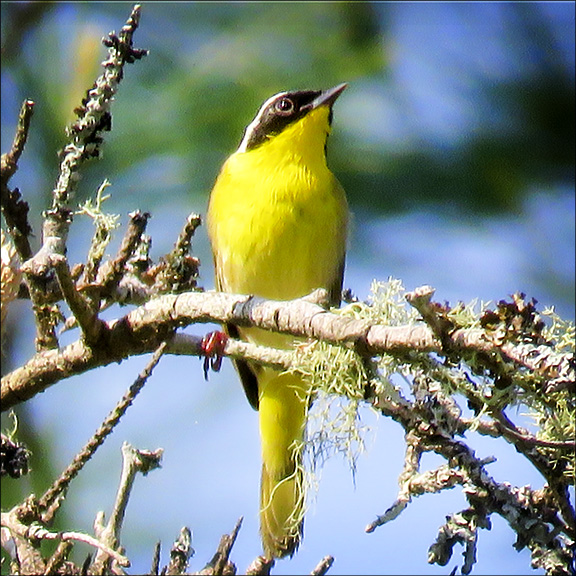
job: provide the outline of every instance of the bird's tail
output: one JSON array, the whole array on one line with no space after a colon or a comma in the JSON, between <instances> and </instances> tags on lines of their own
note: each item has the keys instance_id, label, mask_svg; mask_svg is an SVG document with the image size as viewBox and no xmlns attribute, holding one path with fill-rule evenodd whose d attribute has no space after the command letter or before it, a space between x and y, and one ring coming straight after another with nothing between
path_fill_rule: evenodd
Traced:
<instances>
[{"instance_id":1,"label":"bird's tail","mask_svg":"<svg viewBox=\"0 0 576 576\"><path fill-rule=\"evenodd\" d=\"M271 372L259 378L260 392L260 400L259 407L262 448L262 460L260 529L264 552L268 557L279 558L294 554L301 540L305 507L305 492L302 459L303 438L308 397L304 383L297 375L285 373L281 374Z\"/></svg>"}]
</instances>

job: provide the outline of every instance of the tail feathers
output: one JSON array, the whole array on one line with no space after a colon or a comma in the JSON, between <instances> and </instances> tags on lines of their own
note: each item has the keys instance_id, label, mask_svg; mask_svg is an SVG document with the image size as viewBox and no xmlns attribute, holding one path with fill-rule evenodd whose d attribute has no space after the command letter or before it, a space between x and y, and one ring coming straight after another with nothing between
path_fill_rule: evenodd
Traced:
<instances>
[{"instance_id":1,"label":"tail feathers","mask_svg":"<svg viewBox=\"0 0 576 576\"><path fill-rule=\"evenodd\" d=\"M298 547L302 536L305 499L305 493L302 454L308 392L307 386L298 375L287 373L279 373L270 370L262 372L259 378L259 415L262 449L262 462L260 518L260 529L262 542L265 554L270 558L280 558L293 555Z\"/></svg>"},{"instance_id":2,"label":"tail feathers","mask_svg":"<svg viewBox=\"0 0 576 576\"><path fill-rule=\"evenodd\" d=\"M261 491L260 530L265 554L271 558L281 558L287 556L292 556L299 546L303 532L305 493L303 483L303 471L301 466L295 465L292 471L282 478L275 478L269 472L264 464L262 468Z\"/></svg>"}]
</instances>

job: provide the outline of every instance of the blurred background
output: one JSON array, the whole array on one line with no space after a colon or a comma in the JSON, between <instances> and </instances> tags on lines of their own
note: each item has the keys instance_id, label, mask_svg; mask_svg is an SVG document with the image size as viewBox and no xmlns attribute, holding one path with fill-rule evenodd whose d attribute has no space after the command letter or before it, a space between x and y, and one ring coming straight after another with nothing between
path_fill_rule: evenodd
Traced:
<instances>
[{"instance_id":1,"label":"blurred background","mask_svg":"<svg viewBox=\"0 0 576 576\"><path fill-rule=\"evenodd\" d=\"M170 250L190 211L205 214L209 192L222 162L238 146L243 130L266 98L284 89L327 88L345 81L351 85L337 102L328 162L346 189L354 217L344 284L364 300L374 279L400 278L408 290L431 283L440 302L498 301L519 290L572 321L575 315L574 292L574 109L574 3L144 3L134 46L151 50L143 61L128 66L113 107L112 132L106 135L103 158L87 164L76 195L78 204L93 196L105 177L112 183L104 210L120 214L123 227L129 212L138 209L153 213L148 229L155 259ZM258 530L259 441L257 420L228 361L205 382L199 359L165 357L125 418L71 487L57 527L90 532L96 511L112 509L121 467L120 446L125 439L140 449L164 448L163 468L137 480L121 535L135 575L149 569L156 540L163 542L162 563L182 525L191 527L195 550L189 570L199 570L211 557L222 534L231 530L240 515L245 519L231 557L241 573L260 552ZM18 186L29 205L38 248L42 210L47 209L58 169L57 151L65 144L65 128L107 54L99 40L112 30L119 31L130 13L132 3L1 3L2 64L1 91L2 153L10 148L21 103L27 97L36 103L29 141L11 186ZM306 520L304 542L294 559L277 562L274 574L308 573L327 553L336 556L330 574L447 574L462 563L459 546L446 568L427 564L427 551L446 515L467 507L460 489L416 499L397 520L365 535L364 527L394 502L405 449L401 427L365 409L361 417L370 430L354 478L343 458L335 457L325 465ZM3 510L32 490L41 494L87 440L149 359L142 357L64 381L18 409L21 439L31 447L33 474L18 481L2 480ZM501 517L492 517L492 531L480 530L475 574L530 574L530 552L513 550L514 534ZM467 438L479 457L497 456L488 469L496 480L541 487L542 479L510 446L471 434ZM17 302L12 307L3 343L3 374L34 354L32 313L28 302ZM71 263L84 260L93 229L87 217L75 217L68 246ZM193 252L202 260L200 286L213 289L213 271L205 228L197 230ZM423 458L424 470L441 464L441 459L428 454ZM114 254L123 233L121 227L108 252ZM196 326L190 332L203 335L211 326ZM64 344L78 337L74 331L62 337ZM108 317L126 313L115 308Z\"/></svg>"}]
</instances>

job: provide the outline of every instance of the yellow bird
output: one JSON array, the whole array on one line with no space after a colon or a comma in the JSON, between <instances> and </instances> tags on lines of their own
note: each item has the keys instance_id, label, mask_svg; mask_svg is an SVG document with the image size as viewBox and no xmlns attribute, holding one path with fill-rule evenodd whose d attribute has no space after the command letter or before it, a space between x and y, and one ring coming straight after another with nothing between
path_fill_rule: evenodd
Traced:
<instances>
[{"instance_id":1,"label":"yellow bird","mask_svg":"<svg viewBox=\"0 0 576 576\"><path fill-rule=\"evenodd\" d=\"M218 176L210 197L207 219L209 235L214 258L217 289L225 292L256 295L267 299L288 300L303 296L318 288L328 289L333 304L339 304L343 277L348 220L348 206L343 188L326 165L326 145L331 126L333 104L348 84L341 84L331 89L282 92L269 98L246 129L238 150L227 159ZM260 530L264 552L270 559L294 554L302 538L305 498L303 482L302 451L309 389L298 375L282 372L237 360L235 364L249 402L259 413L262 458ZM295 346L294 338L259 330L226 326L229 335L260 344L283 348Z\"/></svg>"}]
</instances>

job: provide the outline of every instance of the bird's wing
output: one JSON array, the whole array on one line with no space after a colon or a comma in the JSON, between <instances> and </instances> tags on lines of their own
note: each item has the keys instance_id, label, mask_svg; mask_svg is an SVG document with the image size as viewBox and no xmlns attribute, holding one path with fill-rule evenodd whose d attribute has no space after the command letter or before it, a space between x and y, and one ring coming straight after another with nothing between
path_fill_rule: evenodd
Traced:
<instances>
[{"instance_id":1,"label":"bird's wing","mask_svg":"<svg viewBox=\"0 0 576 576\"><path fill-rule=\"evenodd\" d=\"M258 382L256 372L256 367L243 360L233 359L232 361L239 375L247 398L251 406L257 411L259 407ZM223 325L224 332L233 338L242 339L238 327L233 324L228 323ZM220 276L218 272L218 268L216 265L216 289L222 291L222 284Z\"/></svg>"},{"instance_id":2,"label":"bird's wing","mask_svg":"<svg viewBox=\"0 0 576 576\"><path fill-rule=\"evenodd\" d=\"M257 411L259 407L258 381L256 373L256 367L244 360L234 359L233 363L239 375L247 398L251 406ZM241 335L239 333L238 327L232 324L226 324L224 328L228 335L234 338L241 339Z\"/></svg>"},{"instance_id":3,"label":"bird's wing","mask_svg":"<svg viewBox=\"0 0 576 576\"><path fill-rule=\"evenodd\" d=\"M340 263L338 269L338 273L335 278L332 284L329 288L329 301L332 306L338 306L341 302L343 282L345 265L345 254L343 254L341 258Z\"/></svg>"}]
</instances>

